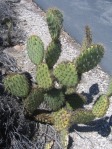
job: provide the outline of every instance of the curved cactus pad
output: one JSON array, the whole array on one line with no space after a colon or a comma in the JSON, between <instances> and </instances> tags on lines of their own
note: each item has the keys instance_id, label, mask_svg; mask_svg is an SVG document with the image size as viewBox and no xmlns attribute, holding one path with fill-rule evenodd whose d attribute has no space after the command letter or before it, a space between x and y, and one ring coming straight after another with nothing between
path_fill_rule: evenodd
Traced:
<instances>
[{"instance_id":1,"label":"curved cactus pad","mask_svg":"<svg viewBox=\"0 0 112 149\"><path fill-rule=\"evenodd\" d=\"M92 119L93 121L95 117L91 110L81 109L82 108L75 110L72 115L71 120L72 123L79 124L85 124L92 121Z\"/></svg>"},{"instance_id":2,"label":"curved cactus pad","mask_svg":"<svg viewBox=\"0 0 112 149\"><path fill-rule=\"evenodd\" d=\"M109 105L109 100L107 96L105 95L101 95L98 99L94 105L92 110L93 114L97 117L101 117L105 115L108 109Z\"/></svg>"},{"instance_id":3,"label":"curved cactus pad","mask_svg":"<svg viewBox=\"0 0 112 149\"><path fill-rule=\"evenodd\" d=\"M78 82L78 77L76 69L74 64L70 62L65 63L63 62L59 64L58 64L54 70L54 75L62 85L70 87L68 86L75 86Z\"/></svg>"},{"instance_id":4,"label":"curved cactus pad","mask_svg":"<svg viewBox=\"0 0 112 149\"><path fill-rule=\"evenodd\" d=\"M51 34L51 38L54 40L59 38L62 26L63 20L63 16L61 12L57 9L48 9L47 13L46 14L47 21L50 34Z\"/></svg>"},{"instance_id":5,"label":"curved cactus pad","mask_svg":"<svg viewBox=\"0 0 112 149\"><path fill-rule=\"evenodd\" d=\"M54 118L54 126L57 131L60 131L64 129L69 127L70 126L70 122L69 124L71 117L71 113L66 110L67 109L62 108L62 109L56 112L53 112L52 115Z\"/></svg>"},{"instance_id":6,"label":"curved cactus pad","mask_svg":"<svg viewBox=\"0 0 112 149\"><path fill-rule=\"evenodd\" d=\"M75 62L77 69L78 73L83 73L88 71L92 69L96 66L97 66L97 64L101 61L101 57L102 58L104 54L104 50L103 46L99 45L92 45L91 47L83 51L80 55Z\"/></svg>"},{"instance_id":7,"label":"curved cactus pad","mask_svg":"<svg viewBox=\"0 0 112 149\"><path fill-rule=\"evenodd\" d=\"M32 90L28 97L24 100L24 107L29 114L33 114L33 113L39 106L43 101L44 99L44 95L42 91L43 90L37 89L39 88L36 88L32 89Z\"/></svg>"},{"instance_id":8,"label":"curved cactus pad","mask_svg":"<svg viewBox=\"0 0 112 149\"><path fill-rule=\"evenodd\" d=\"M46 62L48 66L50 69L53 68L54 65L57 61L60 55L61 51L61 44L59 40L55 41L52 41L47 48L46 55L45 60L46 58Z\"/></svg>"},{"instance_id":9,"label":"curved cactus pad","mask_svg":"<svg viewBox=\"0 0 112 149\"><path fill-rule=\"evenodd\" d=\"M52 87L52 79L51 79L49 70L47 64L43 63L41 63L38 67L36 75L36 80L38 84L39 88L48 89L51 87Z\"/></svg>"},{"instance_id":10,"label":"curved cactus pad","mask_svg":"<svg viewBox=\"0 0 112 149\"><path fill-rule=\"evenodd\" d=\"M64 97L64 96L61 90L59 90L54 88L52 89L45 94L44 96L44 100L48 106L48 108L49 106L51 110L54 111L61 109L59 108L62 107L62 105L63 105L65 100Z\"/></svg>"},{"instance_id":11,"label":"curved cactus pad","mask_svg":"<svg viewBox=\"0 0 112 149\"><path fill-rule=\"evenodd\" d=\"M23 74L11 74L13 75L8 75L5 79L4 77L3 83L4 81L5 90L15 96L21 97L25 97L29 94L30 90L30 86L28 78Z\"/></svg>"},{"instance_id":12,"label":"curved cactus pad","mask_svg":"<svg viewBox=\"0 0 112 149\"><path fill-rule=\"evenodd\" d=\"M28 55L30 59L33 63L37 65L41 63L43 61L44 53L44 45L42 41L38 36L34 35L33 35L29 37L27 43L27 47Z\"/></svg>"}]
</instances>

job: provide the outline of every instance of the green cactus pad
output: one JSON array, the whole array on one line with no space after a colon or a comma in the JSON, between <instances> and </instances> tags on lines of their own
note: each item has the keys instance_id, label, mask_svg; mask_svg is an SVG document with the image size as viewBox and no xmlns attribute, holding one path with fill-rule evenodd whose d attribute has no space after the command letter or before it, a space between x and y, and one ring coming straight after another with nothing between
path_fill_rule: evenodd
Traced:
<instances>
[{"instance_id":1,"label":"green cactus pad","mask_svg":"<svg viewBox=\"0 0 112 149\"><path fill-rule=\"evenodd\" d=\"M47 13L46 14L47 21L50 34L51 34L51 38L54 40L58 39L59 38L62 27L63 21L63 16L61 12L57 9L48 9Z\"/></svg>"},{"instance_id":2,"label":"green cactus pad","mask_svg":"<svg viewBox=\"0 0 112 149\"><path fill-rule=\"evenodd\" d=\"M21 97L25 97L29 94L31 86L31 84L29 82L28 78L23 74L13 74L6 76L3 81L4 83L5 90L9 93L10 93L15 96Z\"/></svg>"},{"instance_id":3,"label":"green cactus pad","mask_svg":"<svg viewBox=\"0 0 112 149\"><path fill-rule=\"evenodd\" d=\"M47 65L48 64L42 63L38 66L36 76L36 80L38 84L39 88L46 89L50 89L52 86L52 80L50 76L50 72Z\"/></svg>"},{"instance_id":4,"label":"green cactus pad","mask_svg":"<svg viewBox=\"0 0 112 149\"><path fill-rule=\"evenodd\" d=\"M53 72L55 77L56 77L61 84L68 87L75 86L76 86L76 85L78 82L78 77L76 69L74 64L70 62L65 62L67 63L61 62L63 63L58 64L54 70L54 72Z\"/></svg>"},{"instance_id":5,"label":"green cactus pad","mask_svg":"<svg viewBox=\"0 0 112 149\"><path fill-rule=\"evenodd\" d=\"M109 97L112 96L112 79L111 77L109 84L106 95Z\"/></svg>"},{"instance_id":6,"label":"green cactus pad","mask_svg":"<svg viewBox=\"0 0 112 149\"><path fill-rule=\"evenodd\" d=\"M26 110L28 114L33 114L33 113L39 106L43 101L44 99L44 95L42 91L43 90L41 90L37 88L33 88L31 92L28 97L24 100L24 107Z\"/></svg>"},{"instance_id":7,"label":"green cactus pad","mask_svg":"<svg viewBox=\"0 0 112 149\"><path fill-rule=\"evenodd\" d=\"M50 114L46 113L42 113L40 114L39 114L34 117L36 121L43 123L54 124L54 117Z\"/></svg>"},{"instance_id":8,"label":"green cactus pad","mask_svg":"<svg viewBox=\"0 0 112 149\"><path fill-rule=\"evenodd\" d=\"M65 96L66 102L66 106L68 110L76 110L78 108L82 108L85 103L87 102L84 96L81 95L77 93L72 93L74 94L67 95Z\"/></svg>"},{"instance_id":9,"label":"green cactus pad","mask_svg":"<svg viewBox=\"0 0 112 149\"><path fill-rule=\"evenodd\" d=\"M92 121L93 119L94 121L95 116L93 114L91 110L88 110L80 108L76 110L72 113L71 122L71 123L80 124L85 124Z\"/></svg>"},{"instance_id":10,"label":"green cactus pad","mask_svg":"<svg viewBox=\"0 0 112 149\"><path fill-rule=\"evenodd\" d=\"M104 50L103 46L99 45L92 45L91 47L83 51L77 59L77 60L73 62L75 62L78 73L81 74L88 71L92 69L96 66L97 66L97 64L101 61L101 57L102 58L104 54Z\"/></svg>"},{"instance_id":11,"label":"green cactus pad","mask_svg":"<svg viewBox=\"0 0 112 149\"><path fill-rule=\"evenodd\" d=\"M45 94L44 96L44 100L49 108L53 111L59 110L62 106L63 105L65 100L64 97L64 96L61 90L59 90L54 88L52 89Z\"/></svg>"},{"instance_id":12,"label":"green cactus pad","mask_svg":"<svg viewBox=\"0 0 112 149\"><path fill-rule=\"evenodd\" d=\"M108 109L109 105L109 100L107 96L105 95L101 95L96 102L93 107L92 111L95 116L99 118L100 117L104 116L106 113Z\"/></svg>"},{"instance_id":13,"label":"green cactus pad","mask_svg":"<svg viewBox=\"0 0 112 149\"><path fill-rule=\"evenodd\" d=\"M33 35L29 37L27 41L27 47L28 55L30 59L33 63L37 65L41 63L43 61L44 53L44 45L42 41L38 36L34 35Z\"/></svg>"},{"instance_id":14,"label":"green cactus pad","mask_svg":"<svg viewBox=\"0 0 112 149\"><path fill-rule=\"evenodd\" d=\"M52 69L54 65L57 61L60 55L61 51L61 44L59 40L55 40L57 41L52 41L47 48L46 55L45 60L46 58L46 62L50 70L51 69Z\"/></svg>"},{"instance_id":15,"label":"green cactus pad","mask_svg":"<svg viewBox=\"0 0 112 149\"><path fill-rule=\"evenodd\" d=\"M72 114L65 109L63 108L59 110L60 111L54 112L52 114L52 115L54 119L54 126L57 131L60 131L64 129L69 127L70 125L69 121L70 122L71 115Z\"/></svg>"},{"instance_id":16,"label":"green cactus pad","mask_svg":"<svg viewBox=\"0 0 112 149\"><path fill-rule=\"evenodd\" d=\"M61 145L63 149L67 149L68 144L69 142L69 138L68 133L69 135L68 130L64 129L62 130L61 130L59 135L60 137L60 139Z\"/></svg>"}]
</instances>

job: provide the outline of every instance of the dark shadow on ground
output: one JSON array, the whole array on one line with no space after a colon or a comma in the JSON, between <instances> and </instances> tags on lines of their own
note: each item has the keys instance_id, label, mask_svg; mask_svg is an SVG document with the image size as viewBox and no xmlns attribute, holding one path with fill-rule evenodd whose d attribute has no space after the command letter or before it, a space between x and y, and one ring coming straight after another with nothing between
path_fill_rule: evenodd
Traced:
<instances>
[{"instance_id":1,"label":"dark shadow on ground","mask_svg":"<svg viewBox=\"0 0 112 149\"><path fill-rule=\"evenodd\" d=\"M89 104L93 102L93 97L99 93L99 88L97 83L96 83L92 85L89 90L89 93L82 92L82 96L83 95L86 97L87 101L86 105L87 104Z\"/></svg>"}]
</instances>

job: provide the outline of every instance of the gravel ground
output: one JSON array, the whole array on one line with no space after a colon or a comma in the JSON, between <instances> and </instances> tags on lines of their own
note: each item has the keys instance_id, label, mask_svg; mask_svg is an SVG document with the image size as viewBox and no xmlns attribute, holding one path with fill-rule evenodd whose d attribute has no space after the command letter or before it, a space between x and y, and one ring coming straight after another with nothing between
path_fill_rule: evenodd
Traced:
<instances>
[{"instance_id":1,"label":"gravel ground","mask_svg":"<svg viewBox=\"0 0 112 149\"><path fill-rule=\"evenodd\" d=\"M32 0L21 0L21 2L12 0L10 5L11 10L12 8L11 15L15 18L16 22L16 23L13 29L13 33L12 33L14 37L18 37L18 45L15 44L13 47L7 48L6 48L4 52L12 56L16 59L17 63L18 66L21 71L29 71L34 77L35 75L35 66L32 64L27 55L26 48L26 43L27 37L33 34L37 34L41 38L44 43L45 47L45 50L48 44L49 44L51 40L45 18L45 14L37 5L32 2ZM103 71L102 70L98 65L97 67L90 71L84 74L83 74L81 82L77 88L77 91L81 93L83 92L86 96L90 97L90 99L93 98L93 101L101 94L106 92L108 85L110 76ZM112 147L112 132L108 137L104 137L100 136L97 132L78 132L73 129L72 128L72 132L69 134L72 136L73 140L73 144L71 148L74 149L82 149L80 148L87 149L111 149ZM72 61L72 59L77 57L80 53L80 45L66 33L67 32L62 31L61 38L62 48L62 52L60 57L58 61L58 63L65 60L69 60ZM106 116L110 116L112 113L112 102L111 100L110 106L107 112ZM93 97L90 93L90 89L96 90L97 87L97 95L94 94ZM90 109L93 103L92 104L85 106ZM13 39L14 41L17 39Z\"/></svg>"}]
</instances>

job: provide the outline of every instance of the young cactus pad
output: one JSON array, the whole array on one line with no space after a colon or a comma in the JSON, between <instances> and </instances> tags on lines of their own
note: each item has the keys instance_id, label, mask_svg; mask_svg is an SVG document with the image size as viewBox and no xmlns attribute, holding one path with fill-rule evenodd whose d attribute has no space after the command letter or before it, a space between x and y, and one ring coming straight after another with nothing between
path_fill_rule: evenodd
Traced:
<instances>
[{"instance_id":1,"label":"young cactus pad","mask_svg":"<svg viewBox=\"0 0 112 149\"><path fill-rule=\"evenodd\" d=\"M61 51L61 44L59 40L55 40L57 41L53 41L48 45L45 58L46 60L47 66L48 64L49 69L52 69L54 65L57 61L60 55Z\"/></svg>"},{"instance_id":2,"label":"young cactus pad","mask_svg":"<svg viewBox=\"0 0 112 149\"><path fill-rule=\"evenodd\" d=\"M27 41L27 47L28 55L30 59L33 63L37 65L41 63L43 61L44 53L44 45L42 41L38 36L34 35L33 35L29 37Z\"/></svg>"},{"instance_id":3,"label":"young cactus pad","mask_svg":"<svg viewBox=\"0 0 112 149\"><path fill-rule=\"evenodd\" d=\"M89 48L88 48L82 52L75 62L78 73L81 74L88 71L92 69L96 66L97 66L97 64L101 61L101 57L102 58L104 54L104 50L103 46L99 45L93 45Z\"/></svg>"},{"instance_id":4,"label":"young cactus pad","mask_svg":"<svg viewBox=\"0 0 112 149\"><path fill-rule=\"evenodd\" d=\"M44 96L44 100L48 106L52 111L55 111L60 109L64 103L65 99L64 100L64 96L61 90L53 88L54 89L52 89L45 94Z\"/></svg>"},{"instance_id":5,"label":"young cactus pad","mask_svg":"<svg viewBox=\"0 0 112 149\"><path fill-rule=\"evenodd\" d=\"M109 100L107 96L105 95L101 95L96 102L93 107L92 111L95 116L99 118L105 115L107 110L109 106Z\"/></svg>"},{"instance_id":6,"label":"young cactus pad","mask_svg":"<svg viewBox=\"0 0 112 149\"><path fill-rule=\"evenodd\" d=\"M44 95L42 91L43 90L41 90L37 88L33 88L31 92L28 97L24 100L24 107L29 114L33 114L33 113L39 106L43 101L44 99Z\"/></svg>"},{"instance_id":7,"label":"young cactus pad","mask_svg":"<svg viewBox=\"0 0 112 149\"><path fill-rule=\"evenodd\" d=\"M29 94L30 90L31 83L30 85L29 82L29 81L27 77L23 74L11 74L13 75L8 75L8 76L4 78L3 83L4 81L5 90L15 96L21 97L25 97Z\"/></svg>"},{"instance_id":8,"label":"young cactus pad","mask_svg":"<svg viewBox=\"0 0 112 149\"><path fill-rule=\"evenodd\" d=\"M91 110L88 110L80 108L80 109L75 110L72 115L71 120L72 123L79 124L85 124L93 120L94 120L95 117Z\"/></svg>"},{"instance_id":9,"label":"young cactus pad","mask_svg":"<svg viewBox=\"0 0 112 149\"><path fill-rule=\"evenodd\" d=\"M38 66L36 76L36 80L38 84L39 88L47 89L51 89L49 88L52 87L52 80L50 76L50 72L47 65L48 64L42 63L39 65Z\"/></svg>"},{"instance_id":10,"label":"young cactus pad","mask_svg":"<svg viewBox=\"0 0 112 149\"><path fill-rule=\"evenodd\" d=\"M47 21L50 34L51 34L51 38L54 40L58 39L60 35L61 30L63 21L63 16L61 12L57 9L49 9L46 14Z\"/></svg>"},{"instance_id":11,"label":"young cactus pad","mask_svg":"<svg viewBox=\"0 0 112 149\"><path fill-rule=\"evenodd\" d=\"M75 86L78 82L78 77L76 69L74 64L70 62L63 62L59 64L58 64L54 70L54 75L61 84L68 87Z\"/></svg>"},{"instance_id":12,"label":"young cactus pad","mask_svg":"<svg viewBox=\"0 0 112 149\"><path fill-rule=\"evenodd\" d=\"M70 125L71 113L66 110L66 109L63 108L59 110L60 111L54 112L52 114L52 115L54 118L54 126L57 131L60 131L64 129L69 127Z\"/></svg>"}]
</instances>

